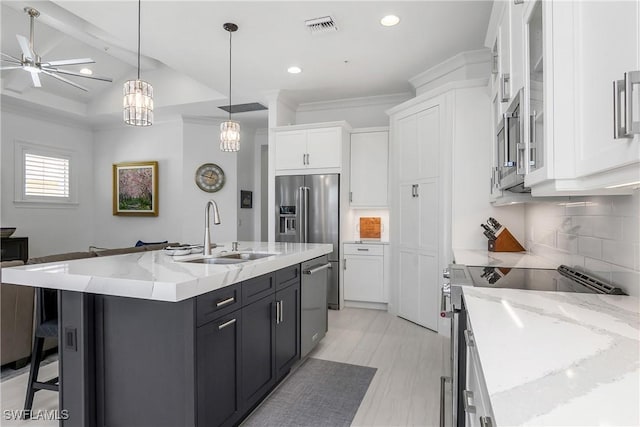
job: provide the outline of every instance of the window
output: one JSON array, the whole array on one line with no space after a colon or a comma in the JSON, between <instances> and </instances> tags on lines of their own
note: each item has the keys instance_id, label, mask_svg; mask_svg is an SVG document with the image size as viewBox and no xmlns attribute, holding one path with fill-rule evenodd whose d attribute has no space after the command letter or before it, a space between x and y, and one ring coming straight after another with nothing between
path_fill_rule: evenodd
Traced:
<instances>
[{"instance_id":1,"label":"window","mask_svg":"<svg viewBox=\"0 0 640 427\"><path fill-rule=\"evenodd\" d=\"M74 171L74 159L75 155L73 151L51 146L19 141L15 141L15 202L27 204L34 207L38 204L49 205L53 204L62 205L76 204L77 198L77 192Z\"/></svg>"},{"instance_id":2,"label":"window","mask_svg":"<svg viewBox=\"0 0 640 427\"><path fill-rule=\"evenodd\" d=\"M69 198L69 185L70 175L68 158L43 156L30 153L25 153L24 160L24 192L25 196L34 196L64 198Z\"/></svg>"}]
</instances>

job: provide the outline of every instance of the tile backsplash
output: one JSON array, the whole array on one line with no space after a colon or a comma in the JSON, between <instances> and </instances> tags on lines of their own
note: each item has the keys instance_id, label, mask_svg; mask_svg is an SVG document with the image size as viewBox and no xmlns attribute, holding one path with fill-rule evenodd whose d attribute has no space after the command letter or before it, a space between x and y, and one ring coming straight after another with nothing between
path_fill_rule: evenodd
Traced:
<instances>
[{"instance_id":1,"label":"tile backsplash","mask_svg":"<svg viewBox=\"0 0 640 427\"><path fill-rule=\"evenodd\" d=\"M632 296L640 296L640 190L636 190L632 196L606 196L582 198L567 198L562 200L527 204L525 208L525 246L530 252L558 260L560 263L581 268L607 282L620 287Z\"/></svg>"}]
</instances>

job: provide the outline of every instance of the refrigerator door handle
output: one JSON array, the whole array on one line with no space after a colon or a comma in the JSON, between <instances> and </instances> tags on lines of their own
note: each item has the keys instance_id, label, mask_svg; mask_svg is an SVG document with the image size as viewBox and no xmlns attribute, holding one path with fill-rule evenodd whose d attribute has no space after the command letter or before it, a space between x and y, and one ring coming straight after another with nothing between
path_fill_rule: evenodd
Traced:
<instances>
[{"instance_id":1,"label":"refrigerator door handle","mask_svg":"<svg viewBox=\"0 0 640 427\"><path fill-rule=\"evenodd\" d=\"M308 223L309 187L298 187L298 197L300 217L299 225L300 229L300 243L308 243Z\"/></svg>"}]
</instances>

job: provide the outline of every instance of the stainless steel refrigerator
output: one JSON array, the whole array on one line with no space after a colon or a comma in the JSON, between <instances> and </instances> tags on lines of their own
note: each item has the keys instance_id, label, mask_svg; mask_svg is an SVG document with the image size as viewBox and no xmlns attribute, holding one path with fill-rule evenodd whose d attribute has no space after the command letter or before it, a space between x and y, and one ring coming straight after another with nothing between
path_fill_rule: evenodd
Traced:
<instances>
[{"instance_id":1,"label":"stainless steel refrigerator","mask_svg":"<svg viewBox=\"0 0 640 427\"><path fill-rule=\"evenodd\" d=\"M333 245L333 252L327 255L331 264L327 296L329 308L339 309L339 217L340 213L339 196L339 174L324 174L317 175L276 176L276 241L285 242L329 243Z\"/></svg>"}]
</instances>

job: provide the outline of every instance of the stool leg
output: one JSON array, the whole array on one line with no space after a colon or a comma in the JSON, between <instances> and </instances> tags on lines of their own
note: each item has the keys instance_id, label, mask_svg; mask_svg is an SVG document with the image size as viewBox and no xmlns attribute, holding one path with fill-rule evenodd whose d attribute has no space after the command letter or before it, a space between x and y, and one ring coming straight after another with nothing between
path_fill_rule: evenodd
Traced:
<instances>
[{"instance_id":1,"label":"stool leg","mask_svg":"<svg viewBox=\"0 0 640 427\"><path fill-rule=\"evenodd\" d=\"M24 411L24 419L30 419L30 412L32 408L35 391L33 384L37 381L40 364L42 359L44 340L42 337L35 337L33 350L31 360L30 370L27 389Z\"/></svg>"}]
</instances>

